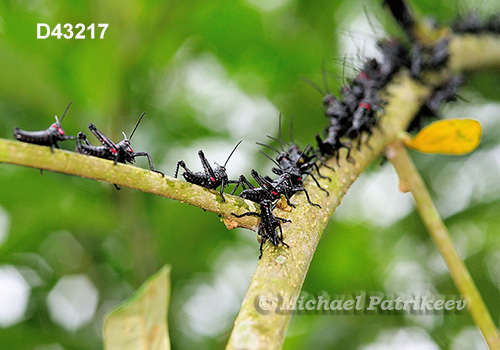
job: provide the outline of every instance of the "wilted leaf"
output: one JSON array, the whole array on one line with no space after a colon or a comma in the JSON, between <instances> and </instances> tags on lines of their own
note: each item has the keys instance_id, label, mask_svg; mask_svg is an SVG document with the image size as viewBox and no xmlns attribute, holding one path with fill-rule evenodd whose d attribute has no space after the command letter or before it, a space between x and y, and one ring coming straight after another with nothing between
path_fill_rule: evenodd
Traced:
<instances>
[{"instance_id":1,"label":"wilted leaf","mask_svg":"<svg viewBox=\"0 0 500 350\"><path fill-rule=\"evenodd\" d=\"M470 119L452 119L437 121L425 127L410 141L406 143L406 146L421 152L439 154L460 155L468 153L474 150L479 144L482 132L480 122Z\"/></svg>"},{"instance_id":2,"label":"wilted leaf","mask_svg":"<svg viewBox=\"0 0 500 350\"><path fill-rule=\"evenodd\" d=\"M104 342L106 350L135 350L139 349L166 350L170 349L170 342L168 334L167 317L170 288L170 266L166 265L159 271L152 276L127 300L123 303L117 306L108 316L104 325Z\"/></svg>"}]
</instances>

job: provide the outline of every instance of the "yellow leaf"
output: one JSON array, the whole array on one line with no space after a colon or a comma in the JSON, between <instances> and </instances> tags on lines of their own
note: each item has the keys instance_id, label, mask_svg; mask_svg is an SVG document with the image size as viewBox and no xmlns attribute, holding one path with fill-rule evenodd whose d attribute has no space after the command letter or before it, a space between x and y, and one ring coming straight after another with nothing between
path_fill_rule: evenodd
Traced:
<instances>
[{"instance_id":1,"label":"yellow leaf","mask_svg":"<svg viewBox=\"0 0 500 350\"><path fill-rule=\"evenodd\" d=\"M134 350L138 349L151 350L170 350L170 342L168 334L167 315L170 290L170 266L165 266L152 276L126 301L115 308L108 316L105 322L104 329L104 346L105 350Z\"/></svg>"},{"instance_id":2,"label":"yellow leaf","mask_svg":"<svg viewBox=\"0 0 500 350\"><path fill-rule=\"evenodd\" d=\"M413 139L406 143L406 146L421 152L438 154L459 155L468 153L476 149L480 142L482 130L479 122L472 119L452 119L438 121L431 124L422 129Z\"/></svg>"}]
</instances>

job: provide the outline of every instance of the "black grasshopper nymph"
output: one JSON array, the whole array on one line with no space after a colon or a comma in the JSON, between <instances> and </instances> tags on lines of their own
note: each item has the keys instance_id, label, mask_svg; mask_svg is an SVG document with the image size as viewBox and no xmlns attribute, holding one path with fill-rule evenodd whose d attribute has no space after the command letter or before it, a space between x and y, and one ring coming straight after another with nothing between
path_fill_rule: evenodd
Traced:
<instances>
[{"instance_id":1,"label":"black grasshopper nymph","mask_svg":"<svg viewBox=\"0 0 500 350\"><path fill-rule=\"evenodd\" d=\"M54 148L59 148L58 142L63 141L70 139L75 139L75 136L68 136L62 128L61 124L68 110L72 103L72 100L67 106L60 120L58 118L56 114L55 118L55 122L48 128L44 130L38 131L26 131L21 129L17 127L14 128L14 136L18 141L39 145L50 146L52 153Z\"/></svg>"}]
</instances>

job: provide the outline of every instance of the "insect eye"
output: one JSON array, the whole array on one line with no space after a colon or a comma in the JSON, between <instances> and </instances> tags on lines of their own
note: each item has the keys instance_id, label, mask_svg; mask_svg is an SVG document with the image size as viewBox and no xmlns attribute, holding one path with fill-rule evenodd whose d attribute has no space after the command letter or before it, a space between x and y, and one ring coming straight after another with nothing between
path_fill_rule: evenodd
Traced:
<instances>
[{"instance_id":1,"label":"insect eye","mask_svg":"<svg viewBox=\"0 0 500 350\"><path fill-rule=\"evenodd\" d=\"M370 104L365 102L361 102L359 105L359 107L369 110L371 110L371 106Z\"/></svg>"}]
</instances>

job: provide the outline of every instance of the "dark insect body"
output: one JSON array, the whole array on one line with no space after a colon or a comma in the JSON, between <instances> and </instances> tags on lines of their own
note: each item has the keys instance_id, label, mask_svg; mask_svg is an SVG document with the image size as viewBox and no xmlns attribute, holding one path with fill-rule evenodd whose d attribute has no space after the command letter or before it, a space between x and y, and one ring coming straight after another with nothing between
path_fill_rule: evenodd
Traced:
<instances>
[{"instance_id":1,"label":"dark insect body","mask_svg":"<svg viewBox=\"0 0 500 350\"><path fill-rule=\"evenodd\" d=\"M430 120L438 117L438 108L444 103L454 101L457 99L457 92L459 88L464 82L464 76L458 75L450 78L448 81L441 85L436 87L430 97L422 107L413 120L408 128L409 132L420 130L424 124L424 120Z\"/></svg>"},{"instance_id":2,"label":"dark insect body","mask_svg":"<svg viewBox=\"0 0 500 350\"><path fill-rule=\"evenodd\" d=\"M294 144L290 145L286 151L282 148L281 152L274 148L266 144L258 143L258 144L269 148L277 152L278 154L275 160L266 154L261 152L277 166L272 168L273 173L281 177L286 175L290 180L291 186L301 187L303 184L304 176L311 176L311 177L318 187L329 195L329 192L321 186L311 170L313 168L316 170L317 174L320 178L330 179L320 173L318 165L316 164L317 158L315 153L311 154L309 153L311 149L309 146L302 152L298 146Z\"/></svg>"},{"instance_id":3,"label":"dark insect body","mask_svg":"<svg viewBox=\"0 0 500 350\"><path fill-rule=\"evenodd\" d=\"M325 107L325 116L330 119L332 118L336 119L339 123L344 123L348 120L350 115L349 110L345 103L336 98L331 94L327 94L323 100L323 104Z\"/></svg>"},{"instance_id":4,"label":"dark insect body","mask_svg":"<svg viewBox=\"0 0 500 350\"><path fill-rule=\"evenodd\" d=\"M448 81L436 88L426 103L426 106L433 115L437 114L439 106L444 103L456 100L457 96L457 92L459 88L465 81L464 77L460 75L452 76Z\"/></svg>"},{"instance_id":5,"label":"dark insect body","mask_svg":"<svg viewBox=\"0 0 500 350\"><path fill-rule=\"evenodd\" d=\"M472 34L500 34L500 15L496 14L491 17L487 20L483 20L478 12L473 12L463 17L458 19L452 26L452 30L456 33L463 34L471 33Z\"/></svg>"},{"instance_id":6,"label":"dark insect body","mask_svg":"<svg viewBox=\"0 0 500 350\"><path fill-rule=\"evenodd\" d=\"M417 43L412 46L411 55L410 71L411 75L414 79L421 80L421 73L429 69L435 70L444 67L447 63L449 59L448 39L445 38L438 41L431 46L425 46L419 43Z\"/></svg>"},{"instance_id":7,"label":"dark insect body","mask_svg":"<svg viewBox=\"0 0 500 350\"><path fill-rule=\"evenodd\" d=\"M95 146L90 143L83 132L78 132L76 143L76 150L78 153L114 161L114 164L121 163L134 163L137 156L145 156L148 158L150 170L164 176L164 173L155 169L150 155L146 152L134 152L131 146L130 140L135 132L145 113L143 112L136 124L129 139L123 131L122 133L125 138L116 144L97 129L93 123L89 123L89 129L102 144L102 146Z\"/></svg>"},{"instance_id":8,"label":"dark insect body","mask_svg":"<svg viewBox=\"0 0 500 350\"><path fill-rule=\"evenodd\" d=\"M358 139L358 149L360 148L361 142L361 137L363 133L368 133L368 140L372 133L372 128L378 126L378 121L375 113L383 108L384 103L378 96L380 73L375 71L380 65L370 63L370 70L366 69L369 73L362 71L353 81L354 86L346 86L341 89L341 94L343 97L343 101L337 99L332 95L327 95L323 101L326 107L325 115L329 120L329 125L325 128L324 133L326 137L322 140L318 133L316 139L318 145L317 152L323 156L334 156L337 160L337 164L339 164L340 149L347 148L347 160L353 161L350 156L351 150L351 142L340 140L345 137L354 140ZM376 80L372 81L370 76L374 76ZM391 67L391 74L393 74Z\"/></svg>"},{"instance_id":9,"label":"dark insect body","mask_svg":"<svg viewBox=\"0 0 500 350\"><path fill-rule=\"evenodd\" d=\"M321 178L331 180L330 178L321 174L317 162L317 154L308 145L302 152L297 145L293 144L287 149L287 151L280 154L281 160L279 163L279 168L273 168L272 171L276 174L281 176L285 173L290 173L293 185L302 186L303 182L303 175L310 176L318 187L329 195L329 192L321 186L311 170L312 169L316 170L317 175Z\"/></svg>"},{"instance_id":10,"label":"dark insect body","mask_svg":"<svg viewBox=\"0 0 500 350\"><path fill-rule=\"evenodd\" d=\"M293 142L293 131L292 122L290 129L292 143L286 149L284 148L281 133L281 115L279 121L279 130L278 139L268 136L272 139L279 142L281 151L266 144L257 142L257 144L264 146L276 152L277 156L274 160L268 155L263 152L261 152L277 166L272 168L273 173L281 177L285 176L289 178L291 186L294 186L298 188L302 187L305 176L311 176L318 187L329 195L328 191L321 186L311 170L312 169L316 170L317 174L320 178L330 179L320 173L318 165L315 163L318 161L316 152L309 145L302 151L298 145ZM280 181L278 179L274 181Z\"/></svg>"},{"instance_id":11,"label":"dark insect body","mask_svg":"<svg viewBox=\"0 0 500 350\"><path fill-rule=\"evenodd\" d=\"M488 26L484 24L482 19L478 13L473 12L459 19L451 26L452 30L456 33L468 33L477 34L488 30Z\"/></svg>"},{"instance_id":12,"label":"dark insect body","mask_svg":"<svg viewBox=\"0 0 500 350\"><path fill-rule=\"evenodd\" d=\"M384 4L389 8L393 16L401 27L402 27L410 38L413 39L413 31L415 24L415 20L413 15L407 3L403 0L384 0Z\"/></svg>"},{"instance_id":13,"label":"dark insect body","mask_svg":"<svg viewBox=\"0 0 500 350\"><path fill-rule=\"evenodd\" d=\"M252 169L251 174L260 187L255 188L242 174L240 177L240 183L244 189L240 195L242 198L250 200L254 202L259 203L263 200L277 201L283 195L287 201L287 204L292 207L296 206L290 202L290 198L296 193L300 191L305 194L309 204L320 207L318 204L311 202L308 192L304 187L294 184L289 173L285 173L275 180L273 180L268 177L261 176L256 170Z\"/></svg>"},{"instance_id":14,"label":"dark insect body","mask_svg":"<svg viewBox=\"0 0 500 350\"><path fill-rule=\"evenodd\" d=\"M249 215L254 215L260 217L261 221L259 225L258 233L261 238L260 253L259 260L262 255L262 245L269 239L273 245L278 246L279 242L288 247L283 241L283 236L280 221L284 222L288 221L273 215L272 211L276 206L277 201L282 197L286 198L287 204L291 207L295 207L290 198L298 192L304 192L309 204L320 207L318 204L312 202L308 192L303 186L304 176L311 176L318 186L328 194L328 191L321 187L319 183L312 173L312 170L316 170L320 178L328 178L319 174L319 169L316 163L318 161L317 154L309 145L302 151L298 145L293 142L293 136L292 127L290 128L292 143L285 147L282 140L281 133L281 118L280 116L279 127L279 134L278 139L268 136L270 138L279 142L281 151L269 145L257 142L257 144L268 148L277 154L275 159L261 151L264 155L276 165L271 171L279 177L273 180L268 176L262 176L254 169L251 170L251 175L257 183L259 187L256 187L246 179L244 175L240 176L237 186L233 190L233 194L240 185L243 189L239 196L243 198L259 204L261 209L260 214L251 212L240 215L232 214L238 217Z\"/></svg>"},{"instance_id":15,"label":"dark insect body","mask_svg":"<svg viewBox=\"0 0 500 350\"><path fill-rule=\"evenodd\" d=\"M261 258L263 253L262 248L268 239L275 247L280 243L285 246L289 247L283 240L283 234L281 226L281 222L290 222L292 221L279 217L275 216L272 212L275 206L271 200L264 199L260 203L260 213L254 212L249 212L238 215L234 213L231 214L239 218L246 216L256 216L261 218L258 228L258 234L260 237L260 252L259 259Z\"/></svg>"},{"instance_id":16,"label":"dark insect body","mask_svg":"<svg viewBox=\"0 0 500 350\"><path fill-rule=\"evenodd\" d=\"M229 180L226 171L226 167L227 163L235 151L242 141L241 141L234 147L223 166L216 164L217 166L213 169L202 150L197 151L204 170L204 172L194 172L189 169L183 160L178 161L175 172L175 178L177 178L179 167L181 167L185 170L182 174L186 181L209 189L216 190L220 185L220 195L224 203L225 201L223 192L225 187L230 184L239 184L239 181L235 180Z\"/></svg>"},{"instance_id":17,"label":"dark insect body","mask_svg":"<svg viewBox=\"0 0 500 350\"><path fill-rule=\"evenodd\" d=\"M245 199L258 203L265 199L269 200L273 200L277 194L273 196L269 189L261 187L256 187L248 181L244 175L240 175L238 184L232 192L233 194L240 184L243 189L239 196Z\"/></svg>"},{"instance_id":18,"label":"dark insect body","mask_svg":"<svg viewBox=\"0 0 500 350\"><path fill-rule=\"evenodd\" d=\"M340 151L343 147L347 149L347 159L351 159L350 155L351 149L351 144L347 142L343 142L339 139L344 135L342 131L339 127L331 126L326 129L326 137L322 140L318 133L316 135L316 139L318 146L318 151L321 155L326 156L331 156L335 157L337 161L337 165L339 165L340 159Z\"/></svg>"},{"instance_id":19,"label":"dark insect body","mask_svg":"<svg viewBox=\"0 0 500 350\"><path fill-rule=\"evenodd\" d=\"M357 86L357 88L352 88L355 86L346 86L342 87L340 92L342 97L342 101L346 107L348 112L349 119L351 118L352 114L356 109L359 103L359 101L363 96L363 86Z\"/></svg>"},{"instance_id":20,"label":"dark insect body","mask_svg":"<svg viewBox=\"0 0 500 350\"><path fill-rule=\"evenodd\" d=\"M75 136L67 136L61 126L62 121L64 118L72 102L70 102L67 106L64 112L60 121L56 115L55 118L55 122L48 128L44 130L40 131L26 131L21 129L17 127L14 128L14 136L18 141L39 145L50 146L52 153L54 148L59 148L58 142L63 141L70 139L75 139Z\"/></svg>"},{"instance_id":21,"label":"dark insect body","mask_svg":"<svg viewBox=\"0 0 500 350\"><path fill-rule=\"evenodd\" d=\"M486 26L488 31L494 33L500 33L500 15L496 15L489 20Z\"/></svg>"},{"instance_id":22,"label":"dark insect body","mask_svg":"<svg viewBox=\"0 0 500 350\"><path fill-rule=\"evenodd\" d=\"M357 148L359 151L361 144L361 138L363 133L369 134L366 140L366 144L368 144L369 139L372 135L374 127L378 126L378 121L375 115L376 110L374 108L379 109L378 105L368 102L368 100L363 100L365 101L360 102L358 108L354 113L352 119L352 124L350 128L346 131L346 135L353 140L358 140Z\"/></svg>"},{"instance_id":23,"label":"dark insect body","mask_svg":"<svg viewBox=\"0 0 500 350\"><path fill-rule=\"evenodd\" d=\"M360 149L362 136L364 133L368 134L367 143L373 132L373 128L378 126L377 112L382 110L386 102L379 97L379 90L385 86L393 75L403 67L409 64L408 51L397 39L386 39L378 42L377 44L383 55L383 59L380 64L376 59L370 59L366 61L361 70L351 82L340 89L341 99L336 98L331 92L324 95L323 102L325 109L325 116L329 119L329 124L324 130L324 139L316 133L317 148L315 153L322 156L316 158L324 165L324 157L331 156L337 159L339 165L340 152L342 148L347 148L347 161L355 162L351 155L352 141L359 141L356 148ZM351 141L343 141L344 138Z\"/></svg>"},{"instance_id":24,"label":"dark insect body","mask_svg":"<svg viewBox=\"0 0 500 350\"><path fill-rule=\"evenodd\" d=\"M385 86L392 76L404 66L408 64L408 55L407 50L397 39L391 38L392 39L381 40L376 43L383 55L383 59L379 69L378 75L374 76L375 83L373 84L376 89L379 89Z\"/></svg>"},{"instance_id":25,"label":"dark insect body","mask_svg":"<svg viewBox=\"0 0 500 350\"><path fill-rule=\"evenodd\" d=\"M95 146L91 144L88 140L86 136L83 132L79 132L77 135L76 149L77 153L79 153L87 155L110 160L115 160L115 154L107 147L102 145L100 146ZM89 126L90 129L90 123Z\"/></svg>"}]
</instances>

